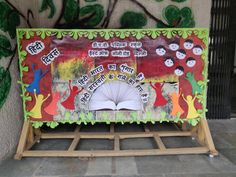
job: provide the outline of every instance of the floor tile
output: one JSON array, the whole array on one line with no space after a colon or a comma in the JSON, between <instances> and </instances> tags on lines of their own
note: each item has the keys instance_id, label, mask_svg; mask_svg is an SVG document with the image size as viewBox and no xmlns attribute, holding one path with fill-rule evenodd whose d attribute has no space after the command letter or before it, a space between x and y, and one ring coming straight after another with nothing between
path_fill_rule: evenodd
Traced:
<instances>
[{"instance_id":1,"label":"floor tile","mask_svg":"<svg viewBox=\"0 0 236 177\"><path fill-rule=\"evenodd\" d=\"M34 175L37 176L45 176L68 175L72 176L75 175L84 175L87 169L88 164L88 160L82 160L78 158L45 158L45 159L41 164L40 166L36 171Z\"/></svg>"}]
</instances>

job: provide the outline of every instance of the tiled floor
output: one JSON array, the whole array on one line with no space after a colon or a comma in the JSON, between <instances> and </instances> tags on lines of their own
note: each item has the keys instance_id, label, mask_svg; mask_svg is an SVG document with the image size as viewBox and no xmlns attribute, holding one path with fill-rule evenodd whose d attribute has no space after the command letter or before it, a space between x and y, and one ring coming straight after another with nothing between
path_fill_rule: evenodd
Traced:
<instances>
[{"instance_id":1,"label":"tiled floor","mask_svg":"<svg viewBox=\"0 0 236 177\"><path fill-rule=\"evenodd\" d=\"M93 158L89 159L83 158L24 158L20 161L9 159L3 162L0 166L0 177L66 177L70 176L75 177L236 177L236 119L231 120L210 121L209 123L215 144L217 149L220 153L219 157L211 158L206 155L189 155L167 156L126 157L100 158ZM151 139L137 139L139 140L128 141L124 140L121 144L122 148L129 149L136 147L141 148L149 148L155 145ZM113 143L105 140L101 141L94 140L90 142L82 141L78 148L85 149L110 149ZM44 149L52 149L56 147L62 149L66 149L70 142L65 140L55 140L50 142L45 141L41 141L37 148ZM168 139L164 140L166 145L173 146L178 146L184 143L190 146L195 144L194 140L188 139L182 139ZM117 127L122 130L139 130L142 128L137 125L125 125ZM100 131L107 128L106 125L98 125L94 127L86 127L87 131L93 130ZM172 129L173 127L169 125L164 125L162 129ZM154 129L156 127L152 125Z\"/></svg>"}]
</instances>

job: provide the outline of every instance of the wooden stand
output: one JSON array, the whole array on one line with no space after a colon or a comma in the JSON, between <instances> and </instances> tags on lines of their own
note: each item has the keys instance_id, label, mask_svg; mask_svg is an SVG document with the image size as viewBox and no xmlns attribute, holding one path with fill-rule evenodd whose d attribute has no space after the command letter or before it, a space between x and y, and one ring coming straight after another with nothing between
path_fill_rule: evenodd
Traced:
<instances>
[{"instance_id":1,"label":"wooden stand","mask_svg":"<svg viewBox=\"0 0 236 177\"><path fill-rule=\"evenodd\" d=\"M181 127L179 131L151 131L146 125L143 132L115 132L114 124L110 124L110 132L81 132L79 125L73 132L51 133L43 133L38 129L33 128L30 122L26 121L23 126L15 158L19 160L23 157L89 157L112 156L135 156L158 155L164 155L187 154L198 154L209 153L211 157L218 155L218 153L215 148L210 132L207 121L203 118L196 127L189 127L185 124L180 125ZM154 138L158 148L154 149L132 150L121 150L120 145L120 140L124 139L139 138L150 138ZM41 139L72 139L72 142L68 149L69 150L30 150L33 145ZM114 140L114 146L113 150L75 150L80 140L81 139L109 139ZM201 146L197 147L181 148L167 148L161 138L163 137L191 137L195 138Z\"/></svg>"}]
</instances>

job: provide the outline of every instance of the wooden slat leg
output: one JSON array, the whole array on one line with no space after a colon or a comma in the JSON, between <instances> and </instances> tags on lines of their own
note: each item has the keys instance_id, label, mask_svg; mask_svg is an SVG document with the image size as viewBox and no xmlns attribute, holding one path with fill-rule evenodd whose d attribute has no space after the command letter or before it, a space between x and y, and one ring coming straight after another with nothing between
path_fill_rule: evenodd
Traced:
<instances>
[{"instance_id":1,"label":"wooden slat leg","mask_svg":"<svg viewBox=\"0 0 236 177\"><path fill-rule=\"evenodd\" d=\"M160 150L166 150L166 148L163 142L159 136L158 134L154 134L154 136L153 136L156 143Z\"/></svg>"},{"instance_id":2,"label":"wooden slat leg","mask_svg":"<svg viewBox=\"0 0 236 177\"><path fill-rule=\"evenodd\" d=\"M148 126L146 125L144 125L144 131L146 132L150 132L150 130Z\"/></svg>"},{"instance_id":3,"label":"wooden slat leg","mask_svg":"<svg viewBox=\"0 0 236 177\"><path fill-rule=\"evenodd\" d=\"M210 131L207 120L205 119L201 119L200 124L200 126L203 132L204 136L205 143L208 147L210 151L210 154L214 156L218 155L218 151L215 148L215 147Z\"/></svg>"},{"instance_id":4,"label":"wooden slat leg","mask_svg":"<svg viewBox=\"0 0 236 177\"><path fill-rule=\"evenodd\" d=\"M74 151L80 140L80 137L79 132L81 127L79 125L75 130L74 132L75 136L68 150L69 151Z\"/></svg>"},{"instance_id":5,"label":"wooden slat leg","mask_svg":"<svg viewBox=\"0 0 236 177\"><path fill-rule=\"evenodd\" d=\"M24 121L23 127L21 133L18 146L17 149L17 151L14 157L14 159L19 160L22 158L22 155L25 150L26 145L29 131L30 123L29 121Z\"/></svg>"},{"instance_id":6,"label":"wooden slat leg","mask_svg":"<svg viewBox=\"0 0 236 177\"><path fill-rule=\"evenodd\" d=\"M120 140L118 135L116 135L114 139L114 149L115 151L119 151L120 149Z\"/></svg>"},{"instance_id":7,"label":"wooden slat leg","mask_svg":"<svg viewBox=\"0 0 236 177\"><path fill-rule=\"evenodd\" d=\"M110 133L114 133L115 131L115 127L114 123L111 123L110 126Z\"/></svg>"}]
</instances>

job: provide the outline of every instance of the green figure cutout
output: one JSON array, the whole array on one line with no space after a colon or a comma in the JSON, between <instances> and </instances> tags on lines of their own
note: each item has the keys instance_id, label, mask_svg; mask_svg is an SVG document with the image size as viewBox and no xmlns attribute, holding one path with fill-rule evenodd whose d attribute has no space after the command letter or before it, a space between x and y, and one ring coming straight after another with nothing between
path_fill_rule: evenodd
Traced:
<instances>
[{"instance_id":1,"label":"green figure cutout","mask_svg":"<svg viewBox=\"0 0 236 177\"><path fill-rule=\"evenodd\" d=\"M193 74L189 72L185 75L187 76L186 79L187 80L189 81L192 86L192 94L195 95L197 93L202 94L202 90L203 91L199 85L198 84L194 77L194 74Z\"/></svg>"}]
</instances>

